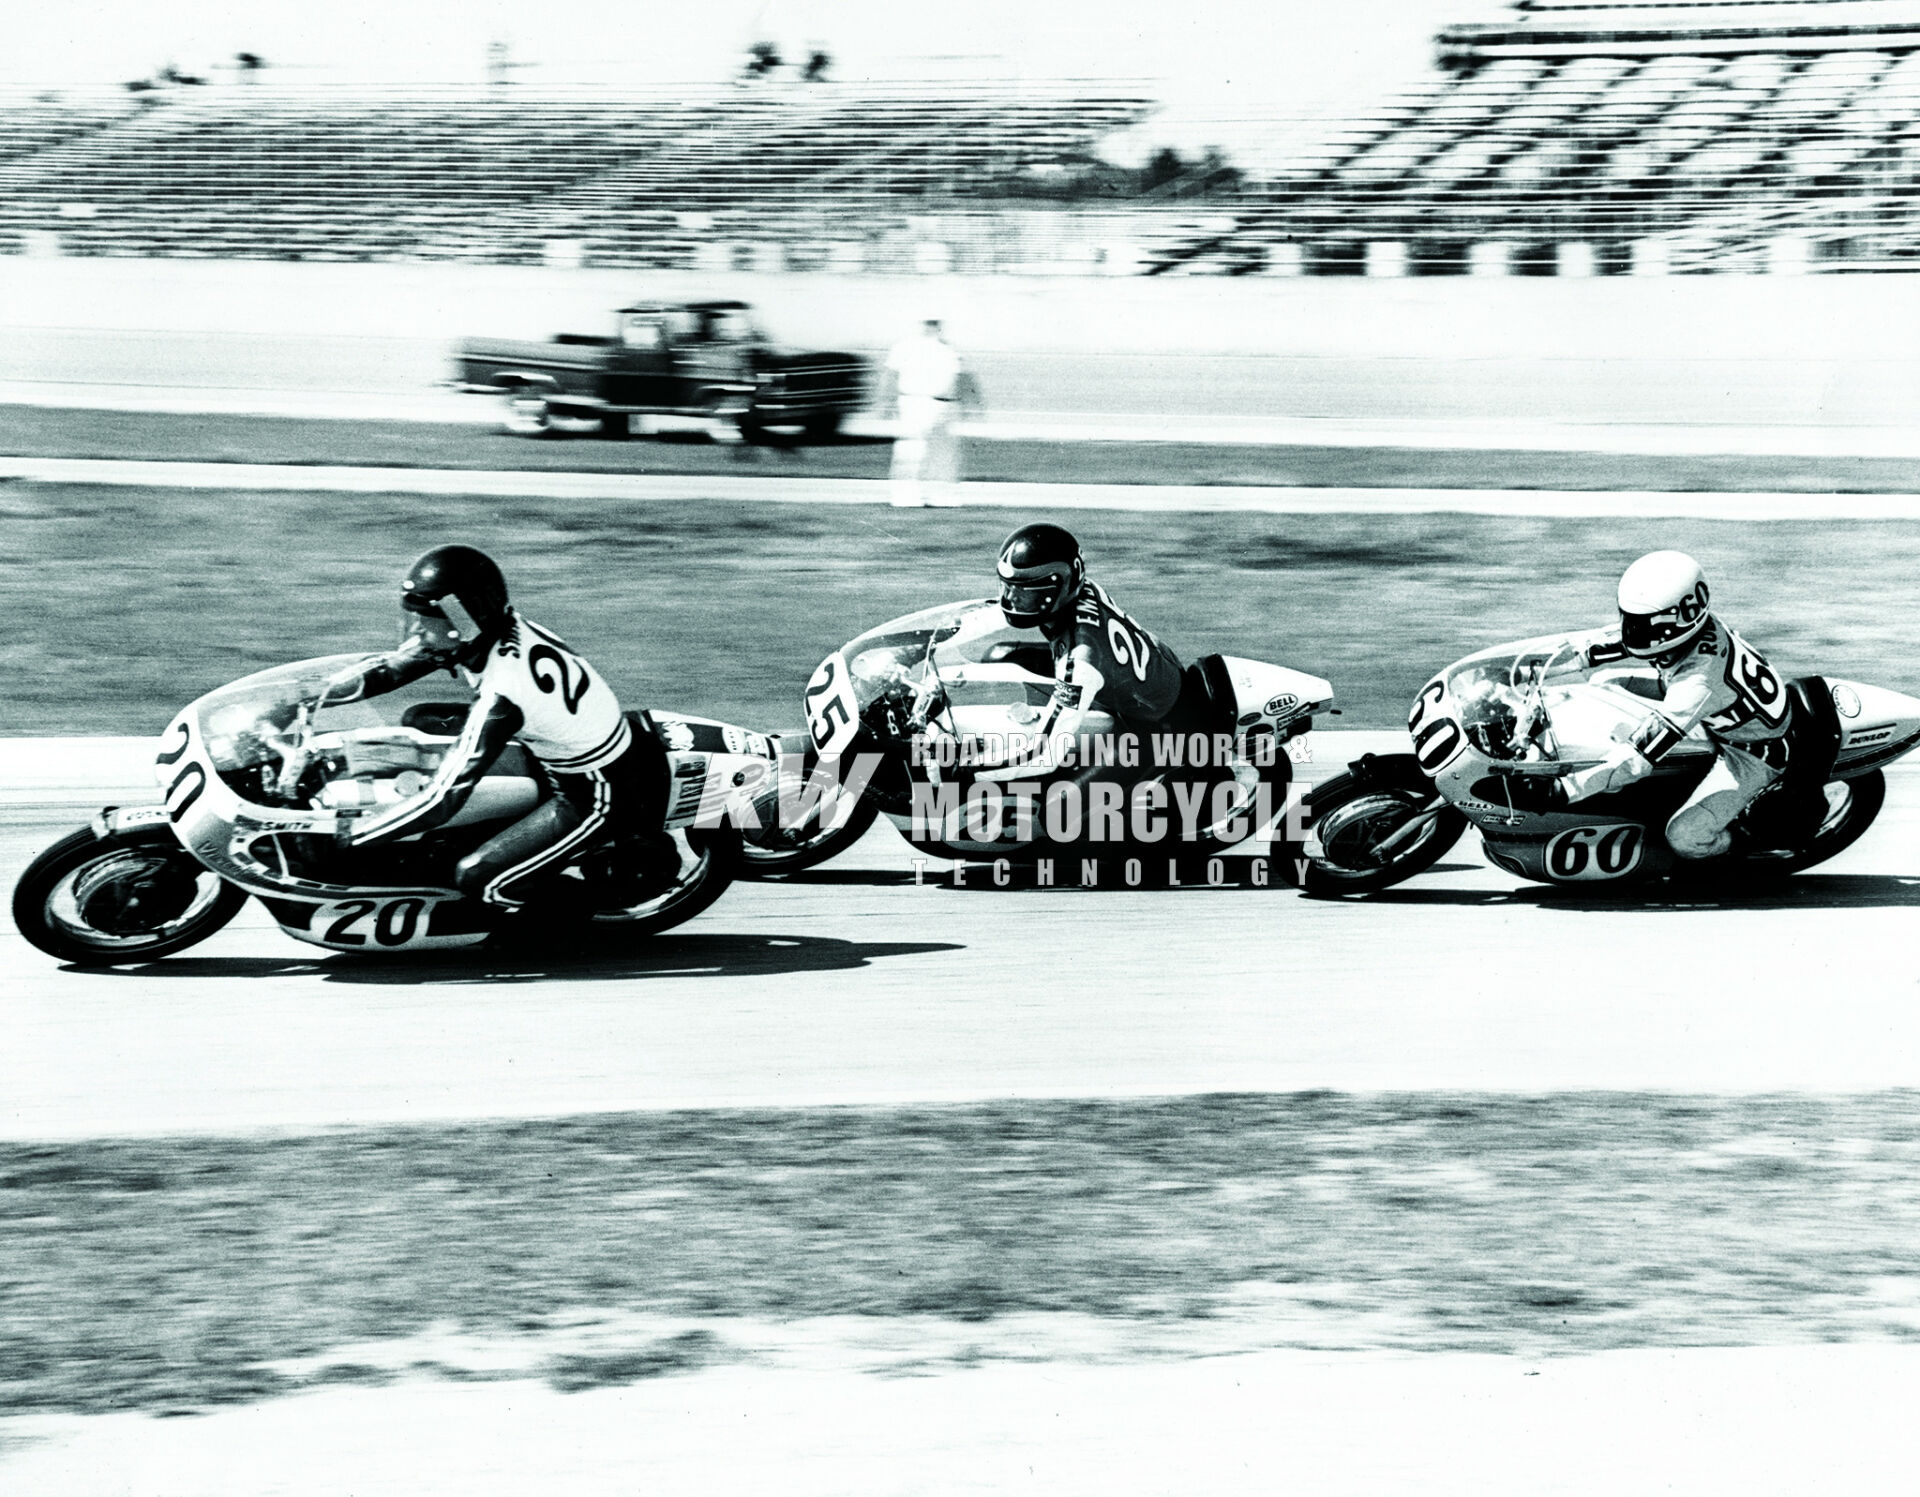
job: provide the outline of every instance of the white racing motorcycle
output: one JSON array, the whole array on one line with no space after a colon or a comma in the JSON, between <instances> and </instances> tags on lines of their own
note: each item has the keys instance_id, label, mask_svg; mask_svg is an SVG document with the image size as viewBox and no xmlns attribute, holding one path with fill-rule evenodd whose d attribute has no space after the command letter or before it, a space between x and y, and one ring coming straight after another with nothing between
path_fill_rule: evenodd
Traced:
<instances>
[{"instance_id":1,"label":"white racing motorcycle","mask_svg":"<svg viewBox=\"0 0 1920 1497\"><path fill-rule=\"evenodd\" d=\"M1120 857L1146 852L1205 855L1243 841L1269 836L1286 803L1293 760L1285 745L1309 731L1315 713L1330 709L1334 694L1327 680L1285 667L1220 655L1206 656L1185 670L1179 702L1169 719L1141 736L1136 763L1100 762L1103 746L1115 742L1118 723L1104 712L1089 713L1079 735L1086 758L1040 781L1021 807L1003 805L997 786L977 780L980 772L1001 766L1043 718L1056 686L1050 648L1032 632L1008 626L996 598L935 606L885 623L830 653L813 674L803 695L812 764L822 760L856 774L864 757L872 774L823 799L815 815L745 848L748 876L782 874L817 865L856 843L883 813L916 848L946 858L1029 860L1062 850ZM1119 838L1096 840L1092 809L1125 801ZM1061 837L1051 810L1073 799L1079 834ZM1134 795L1153 801L1153 814L1135 819ZM1166 828L1165 835L1147 843L1138 834L1148 824ZM1161 742L1177 748L1178 760L1165 764ZM974 814L989 799L994 814ZM1174 804L1183 793L1190 816Z\"/></svg>"},{"instance_id":2,"label":"white racing motorcycle","mask_svg":"<svg viewBox=\"0 0 1920 1497\"><path fill-rule=\"evenodd\" d=\"M455 817L431 832L343 850L330 834L336 811L389 806L423 788L454 741L469 704L424 700L428 682L360 702L313 707L322 687L336 672L374 657L343 654L265 670L212 692L184 708L160 738L155 765L164 805L103 809L90 824L44 850L24 871L13 894L13 918L28 942L78 966L144 962L192 947L228 923L252 895L294 939L340 951L371 953L459 948L483 943L503 927L504 914L449 887L454 862L536 806L550 792L536 763L521 745L510 744ZM678 926L714 903L739 871L742 826L763 825L765 798L776 777L778 742L728 724L666 712L630 713L637 731L651 731L666 751L671 783L665 827L682 857L676 881L629 906L612 845L586 846L564 869L562 888L578 891L578 921L568 933L641 936ZM451 684L436 678L429 690L444 698Z\"/></svg>"},{"instance_id":3,"label":"white racing motorcycle","mask_svg":"<svg viewBox=\"0 0 1920 1497\"><path fill-rule=\"evenodd\" d=\"M1674 876L1727 881L1793 874L1833 858L1867 831L1885 802L1884 766L1920 744L1920 700L1885 688L1818 675L1784 680L1755 655L1740 663L1738 688L1771 719L1790 713L1784 776L1736 821L1734 847L1718 858L1689 862L1674 857L1663 829L1713 763L1718 750L1698 727L1657 762L1650 776L1623 789L1569 805L1549 793L1556 777L1600 763L1639 726L1662 691L1655 668L1632 658L1586 670L1578 662L1604 631L1549 636L1490 648L1450 665L1421 689L1408 723L1414 753L1363 757L1344 774L1314 788L1304 887L1309 894L1363 894L1395 885L1432 866L1473 824L1493 864L1523 879L1591 888Z\"/></svg>"}]
</instances>

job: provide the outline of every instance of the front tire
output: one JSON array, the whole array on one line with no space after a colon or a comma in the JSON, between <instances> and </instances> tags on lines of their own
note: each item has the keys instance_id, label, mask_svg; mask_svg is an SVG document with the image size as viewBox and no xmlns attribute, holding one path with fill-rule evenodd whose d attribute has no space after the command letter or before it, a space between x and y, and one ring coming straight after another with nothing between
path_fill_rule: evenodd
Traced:
<instances>
[{"instance_id":1,"label":"front tire","mask_svg":"<svg viewBox=\"0 0 1920 1497\"><path fill-rule=\"evenodd\" d=\"M552 411L547 397L536 389L525 388L508 392L503 429L509 434L524 436L543 436L552 432Z\"/></svg>"},{"instance_id":2,"label":"front tire","mask_svg":"<svg viewBox=\"0 0 1920 1497\"><path fill-rule=\"evenodd\" d=\"M750 842L744 844L744 860L740 876L754 880L778 877L808 869L828 861L857 844L872 827L879 815L879 806L869 797L863 796L855 806L844 825L836 830L817 832L810 838L802 837L775 847L763 847Z\"/></svg>"},{"instance_id":3,"label":"front tire","mask_svg":"<svg viewBox=\"0 0 1920 1497\"><path fill-rule=\"evenodd\" d=\"M1437 793L1430 784L1410 784L1410 777L1346 774L1335 777L1313 791L1309 799L1314 812L1312 835L1321 844L1321 854L1308 857L1301 890L1311 897L1331 897L1374 893L1400 883L1434 866L1458 841L1468 825L1465 817L1449 804L1431 807ZM1383 855L1379 845L1411 820L1433 808L1431 822L1406 843Z\"/></svg>"},{"instance_id":4,"label":"front tire","mask_svg":"<svg viewBox=\"0 0 1920 1497\"><path fill-rule=\"evenodd\" d=\"M11 909L17 929L33 946L59 960L81 966L106 966L155 960L196 945L229 923L245 903L248 895L198 863L178 842L170 828L163 826L101 838L90 829L78 830L44 850L26 869L15 888ZM117 930L100 928L89 920L111 911Z\"/></svg>"}]
</instances>

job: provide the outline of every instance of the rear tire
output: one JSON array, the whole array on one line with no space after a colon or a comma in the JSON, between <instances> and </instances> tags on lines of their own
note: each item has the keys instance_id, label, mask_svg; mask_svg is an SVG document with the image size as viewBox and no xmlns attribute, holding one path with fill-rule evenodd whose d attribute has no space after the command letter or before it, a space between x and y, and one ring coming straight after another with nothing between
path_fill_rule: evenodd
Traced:
<instances>
[{"instance_id":1,"label":"rear tire","mask_svg":"<svg viewBox=\"0 0 1920 1497\"><path fill-rule=\"evenodd\" d=\"M693 868L683 867L682 879L674 888L627 911L597 911L592 917L590 930L598 939L623 939L657 934L692 920L718 900L742 870L741 834L730 826L710 830L690 830L684 834L690 851L697 860Z\"/></svg>"},{"instance_id":2,"label":"rear tire","mask_svg":"<svg viewBox=\"0 0 1920 1497\"><path fill-rule=\"evenodd\" d=\"M1359 776L1349 773L1335 777L1313 791L1308 800L1314 812L1313 833L1322 845L1322 855L1308 858L1301 890L1311 897L1329 897L1370 894L1398 884L1432 867L1457 843L1467 826L1466 818L1451 805L1441 804L1427 829L1381 863L1371 850L1414 814L1431 804L1436 793L1429 782L1423 787L1380 776Z\"/></svg>"},{"instance_id":3,"label":"rear tire","mask_svg":"<svg viewBox=\"0 0 1920 1497\"><path fill-rule=\"evenodd\" d=\"M194 946L231 922L249 896L200 864L182 847L168 826L100 838L90 829L78 830L44 850L24 871L13 894L12 911L17 929L32 945L56 959L80 966L103 966L151 961ZM115 886L137 887L169 876L192 877L195 885L190 904L171 919L156 920L151 930L115 935L89 924L81 908L91 895L110 894Z\"/></svg>"},{"instance_id":4,"label":"rear tire","mask_svg":"<svg viewBox=\"0 0 1920 1497\"><path fill-rule=\"evenodd\" d=\"M1875 770L1857 779L1829 781L1826 790L1829 801L1828 816L1814 840L1799 850L1762 851L1718 865L1739 878L1768 880L1790 876L1832 859L1854 843L1870 828L1883 807L1886 794L1884 771Z\"/></svg>"},{"instance_id":5,"label":"rear tire","mask_svg":"<svg viewBox=\"0 0 1920 1497\"><path fill-rule=\"evenodd\" d=\"M750 842L743 844L744 858L740 876L754 880L776 878L811 868L828 861L857 844L873 826L879 815L879 807L871 798L862 796L843 827L783 848L763 848Z\"/></svg>"},{"instance_id":6,"label":"rear tire","mask_svg":"<svg viewBox=\"0 0 1920 1497\"><path fill-rule=\"evenodd\" d=\"M804 424L804 435L809 442L820 444L830 443L838 437L843 423L843 414L838 412L810 416Z\"/></svg>"}]
</instances>

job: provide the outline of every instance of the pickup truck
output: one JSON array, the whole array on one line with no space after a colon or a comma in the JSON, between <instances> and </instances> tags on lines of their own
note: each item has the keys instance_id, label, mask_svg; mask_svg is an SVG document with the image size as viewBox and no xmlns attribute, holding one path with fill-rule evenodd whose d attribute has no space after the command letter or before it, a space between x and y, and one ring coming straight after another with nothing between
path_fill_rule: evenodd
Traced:
<instances>
[{"instance_id":1,"label":"pickup truck","mask_svg":"<svg viewBox=\"0 0 1920 1497\"><path fill-rule=\"evenodd\" d=\"M561 423L598 421L607 436L628 437L636 415L699 418L718 440L755 440L771 429L796 430L815 441L831 439L847 415L861 408L866 398L866 362L856 354L832 352L794 352L774 348L759 329L746 302L719 300L686 303L640 302L618 310L612 336L560 334L546 342L470 339L459 345L457 387L506 397L506 430L531 435L545 433Z\"/></svg>"}]
</instances>

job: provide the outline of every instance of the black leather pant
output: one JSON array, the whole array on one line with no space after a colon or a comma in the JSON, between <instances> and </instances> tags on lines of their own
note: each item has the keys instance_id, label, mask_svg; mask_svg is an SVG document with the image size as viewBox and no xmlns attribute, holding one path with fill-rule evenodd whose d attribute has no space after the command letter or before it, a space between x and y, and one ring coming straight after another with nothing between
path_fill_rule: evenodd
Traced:
<instances>
[{"instance_id":1,"label":"black leather pant","mask_svg":"<svg viewBox=\"0 0 1920 1497\"><path fill-rule=\"evenodd\" d=\"M550 879L557 877L573 858L606 838L645 840L660 837L669 793L667 755L657 739L636 719L633 741L626 753L603 769L580 774L548 774L553 795L525 816L464 857L456 867L455 883L462 893L501 908L518 909Z\"/></svg>"}]
</instances>

